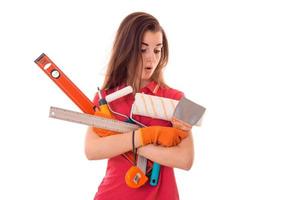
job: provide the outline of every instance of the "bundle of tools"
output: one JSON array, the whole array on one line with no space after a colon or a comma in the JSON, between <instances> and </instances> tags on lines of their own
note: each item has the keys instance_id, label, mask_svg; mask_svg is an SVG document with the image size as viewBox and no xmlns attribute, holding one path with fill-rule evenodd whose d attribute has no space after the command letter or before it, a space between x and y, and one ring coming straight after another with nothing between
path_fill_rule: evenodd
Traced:
<instances>
[{"instance_id":1,"label":"bundle of tools","mask_svg":"<svg viewBox=\"0 0 300 200\"><path fill-rule=\"evenodd\" d=\"M109 95L102 99L101 92L98 87L99 103L99 107L95 106L86 96L54 63L48 56L43 53L34 61L59 87L84 113L77 112L55 107L50 107L49 117L87 125L94 127L95 132L102 137L117 133L123 133L133 131L141 128L142 126L132 123L134 120L127 122L120 121L115 119L109 108L109 103L119 98L132 93L132 88L128 86ZM178 121L182 124L186 124L189 126L200 125L200 120L206 109L184 97L179 101L166 98L143 94L144 93L135 93L135 100L132 106L131 114L144 116L171 121ZM147 159L139 155L136 162L135 157L131 152L123 154L133 165L128 171L125 176L125 181L128 186L134 188L138 188L145 184L148 180L146 174L150 173L150 185L156 186L158 182L160 170L160 165L157 163L147 162ZM133 119L130 115L128 119ZM97 131L98 129L102 131Z\"/></svg>"}]
</instances>

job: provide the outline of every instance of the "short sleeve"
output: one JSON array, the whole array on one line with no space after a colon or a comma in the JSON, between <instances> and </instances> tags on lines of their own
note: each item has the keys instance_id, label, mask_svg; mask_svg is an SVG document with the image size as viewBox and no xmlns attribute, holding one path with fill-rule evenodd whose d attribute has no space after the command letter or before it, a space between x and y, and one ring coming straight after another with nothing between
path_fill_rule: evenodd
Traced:
<instances>
[{"instance_id":1,"label":"short sleeve","mask_svg":"<svg viewBox=\"0 0 300 200\"><path fill-rule=\"evenodd\" d=\"M184 98L184 93L180 91L177 91L174 95L172 99L176 100L180 100L183 96Z\"/></svg>"},{"instance_id":2,"label":"short sleeve","mask_svg":"<svg viewBox=\"0 0 300 200\"><path fill-rule=\"evenodd\" d=\"M162 93L163 94L162 97L168 98L176 100L180 100L183 96L184 98L184 94L183 92L173 88L165 88Z\"/></svg>"}]
</instances>

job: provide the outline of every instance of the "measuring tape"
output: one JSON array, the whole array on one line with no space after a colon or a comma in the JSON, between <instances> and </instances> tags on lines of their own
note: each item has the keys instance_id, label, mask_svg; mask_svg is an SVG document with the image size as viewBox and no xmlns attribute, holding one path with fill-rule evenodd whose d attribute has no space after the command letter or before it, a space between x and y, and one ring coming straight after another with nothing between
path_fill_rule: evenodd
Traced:
<instances>
[{"instance_id":1,"label":"measuring tape","mask_svg":"<svg viewBox=\"0 0 300 200\"><path fill-rule=\"evenodd\" d=\"M82 113L69 110L56 107L50 107L49 116L51 118L53 118L67 121L77 123L83 124L94 127L104 129L121 133L128 132L139 129L140 127L134 124L132 124L124 122L118 120L110 119L98 116Z\"/></svg>"}]
</instances>

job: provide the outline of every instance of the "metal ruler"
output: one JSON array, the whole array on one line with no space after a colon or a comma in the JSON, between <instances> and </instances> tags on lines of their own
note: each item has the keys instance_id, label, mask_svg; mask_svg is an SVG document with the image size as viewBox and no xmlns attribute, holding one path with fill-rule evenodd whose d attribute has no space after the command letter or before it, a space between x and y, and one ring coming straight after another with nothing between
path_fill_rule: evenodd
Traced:
<instances>
[{"instance_id":1,"label":"metal ruler","mask_svg":"<svg viewBox=\"0 0 300 200\"><path fill-rule=\"evenodd\" d=\"M49 116L51 118L53 118L67 121L77 123L83 124L94 127L108 130L122 133L131 131L136 130L141 127L134 124L132 124L124 122L118 120L110 119L98 116L87 114L69 110L56 107L50 107Z\"/></svg>"},{"instance_id":2,"label":"metal ruler","mask_svg":"<svg viewBox=\"0 0 300 200\"><path fill-rule=\"evenodd\" d=\"M102 117L78 112L60 108L56 107L50 107L49 116L51 118L58 119L75 123L78 123L86 125L104 129L112 131L114 131L122 133L129 132L141 128L137 125L120 121L118 120L110 119ZM146 175L147 160L145 157L138 155L137 164L137 165Z\"/></svg>"}]
</instances>

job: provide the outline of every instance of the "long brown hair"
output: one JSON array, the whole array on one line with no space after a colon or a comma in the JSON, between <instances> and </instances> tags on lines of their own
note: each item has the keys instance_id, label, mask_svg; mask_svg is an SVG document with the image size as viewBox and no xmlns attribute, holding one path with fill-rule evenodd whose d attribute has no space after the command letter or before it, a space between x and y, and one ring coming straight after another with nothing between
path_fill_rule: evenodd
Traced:
<instances>
[{"instance_id":1,"label":"long brown hair","mask_svg":"<svg viewBox=\"0 0 300 200\"><path fill-rule=\"evenodd\" d=\"M139 90L141 86L141 74L142 70L141 67L138 67L138 64L141 59L141 48L143 35L146 31L150 31L154 32L161 31L163 36L163 46L161 50L161 58L156 69L153 74L151 78L159 84L163 86L166 86L165 82L164 82L162 70L166 65L168 61L168 44L167 40L166 35L163 29L160 25L157 19L151 15L147 13L141 12L136 12L127 16L121 23L116 34L113 46L111 55L103 84L102 89L109 89L114 88L123 84L127 84L132 86L135 93Z\"/></svg>"}]
</instances>

